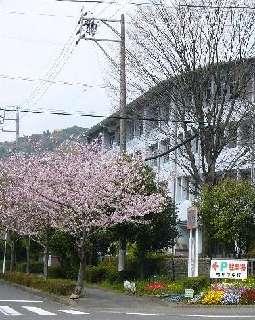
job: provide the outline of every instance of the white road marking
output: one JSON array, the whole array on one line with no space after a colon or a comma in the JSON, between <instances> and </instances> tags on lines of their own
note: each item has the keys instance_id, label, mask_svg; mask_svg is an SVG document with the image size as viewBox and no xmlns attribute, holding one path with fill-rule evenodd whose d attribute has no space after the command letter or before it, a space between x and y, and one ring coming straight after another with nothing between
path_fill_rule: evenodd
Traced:
<instances>
[{"instance_id":1,"label":"white road marking","mask_svg":"<svg viewBox=\"0 0 255 320\"><path fill-rule=\"evenodd\" d=\"M31 312L35 313L39 315L58 315L55 313L53 313L45 310L41 308L28 306L23 306L21 307Z\"/></svg>"},{"instance_id":2,"label":"white road marking","mask_svg":"<svg viewBox=\"0 0 255 320\"><path fill-rule=\"evenodd\" d=\"M57 311L62 312L67 314L80 315L90 315L90 313L86 313L81 311L73 310L59 310Z\"/></svg>"},{"instance_id":3,"label":"white road marking","mask_svg":"<svg viewBox=\"0 0 255 320\"><path fill-rule=\"evenodd\" d=\"M124 314L129 315L133 315L148 316L159 316L162 314L147 313L140 313L136 312L138 313L132 312L128 312Z\"/></svg>"},{"instance_id":4,"label":"white road marking","mask_svg":"<svg viewBox=\"0 0 255 320\"><path fill-rule=\"evenodd\" d=\"M234 318L255 318L255 315L182 315L183 316L190 317L194 317L198 318L196 317L205 318L231 318L229 319Z\"/></svg>"},{"instance_id":5,"label":"white road marking","mask_svg":"<svg viewBox=\"0 0 255 320\"><path fill-rule=\"evenodd\" d=\"M12 308L8 306L0 306L0 312L5 315L9 315L14 316L23 315Z\"/></svg>"},{"instance_id":6,"label":"white road marking","mask_svg":"<svg viewBox=\"0 0 255 320\"><path fill-rule=\"evenodd\" d=\"M44 301L32 300L0 300L0 302L7 302L22 303L41 303Z\"/></svg>"},{"instance_id":7,"label":"white road marking","mask_svg":"<svg viewBox=\"0 0 255 320\"><path fill-rule=\"evenodd\" d=\"M115 311L111 310L113 311L109 310L102 310L104 311L100 311L98 312L103 313L118 314L125 314L125 312L121 311Z\"/></svg>"}]
</instances>

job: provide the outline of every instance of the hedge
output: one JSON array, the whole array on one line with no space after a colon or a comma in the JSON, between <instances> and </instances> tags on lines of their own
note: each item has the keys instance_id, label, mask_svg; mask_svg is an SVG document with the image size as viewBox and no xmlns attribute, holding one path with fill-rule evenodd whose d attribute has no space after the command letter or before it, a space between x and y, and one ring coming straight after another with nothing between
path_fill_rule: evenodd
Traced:
<instances>
[{"instance_id":1,"label":"hedge","mask_svg":"<svg viewBox=\"0 0 255 320\"><path fill-rule=\"evenodd\" d=\"M43 263L39 262L31 262L29 266L29 269L30 273L36 273L38 274L43 273ZM27 266L26 262L24 262L16 265L16 271L18 272L25 273L26 271L26 266Z\"/></svg>"},{"instance_id":2,"label":"hedge","mask_svg":"<svg viewBox=\"0 0 255 320\"><path fill-rule=\"evenodd\" d=\"M195 293L196 294L197 294L201 291L206 288L210 285L210 281L209 277L204 276L201 276L197 277L189 278L187 277L180 281L181 282L182 282L184 288L191 289L193 289Z\"/></svg>"},{"instance_id":3,"label":"hedge","mask_svg":"<svg viewBox=\"0 0 255 320\"><path fill-rule=\"evenodd\" d=\"M17 273L7 273L6 274L1 276L1 278L7 281L18 284L33 288L38 289L42 291L54 294L63 296L67 296L71 294L74 290L75 286L75 282L70 280L62 279L49 279L45 280L44 278L36 276L29 275L22 273Z\"/></svg>"}]
</instances>

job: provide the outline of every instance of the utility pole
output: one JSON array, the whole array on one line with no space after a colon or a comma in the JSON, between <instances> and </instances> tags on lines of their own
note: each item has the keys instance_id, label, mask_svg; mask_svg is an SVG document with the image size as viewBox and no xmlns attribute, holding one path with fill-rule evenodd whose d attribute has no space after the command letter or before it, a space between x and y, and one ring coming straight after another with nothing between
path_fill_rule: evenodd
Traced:
<instances>
[{"instance_id":1,"label":"utility pole","mask_svg":"<svg viewBox=\"0 0 255 320\"><path fill-rule=\"evenodd\" d=\"M116 42L120 44L120 63L119 67L120 73L120 101L119 105L120 121L120 131L119 135L120 141L120 153L126 153L126 91L126 45L125 22L125 16L123 13L120 20L119 20L88 18L86 13L82 13L79 23L81 26L77 34L80 37L76 43L78 44L81 39L89 40L95 42L115 67L119 65L116 63L99 43L100 42ZM125 231L122 230L119 240L118 270L120 272L124 271L125 267L126 247L126 238ZM96 33L98 29L98 23L100 21L110 28L119 38L118 40L113 39L95 38ZM120 27L121 31L120 33L109 24L115 22L120 23Z\"/></svg>"},{"instance_id":2,"label":"utility pole","mask_svg":"<svg viewBox=\"0 0 255 320\"><path fill-rule=\"evenodd\" d=\"M120 149L121 153L126 152L126 122L125 118L126 106L126 57L125 30L125 17L123 13L121 16L121 34L120 55Z\"/></svg>"},{"instance_id":3,"label":"utility pole","mask_svg":"<svg viewBox=\"0 0 255 320\"><path fill-rule=\"evenodd\" d=\"M2 132L15 133L16 137L15 136L16 145L17 147L20 134L20 114L19 107L17 106L12 108L14 109L13 110L9 108L5 111L8 111L12 116L10 118L4 117L4 122L7 121L15 122L15 130L6 129L2 128ZM15 112L15 116L14 118L14 114Z\"/></svg>"},{"instance_id":4,"label":"utility pole","mask_svg":"<svg viewBox=\"0 0 255 320\"><path fill-rule=\"evenodd\" d=\"M126 152L126 121L125 117L126 109L126 50L126 43L125 16L123 13L120 20L110 19L106 19L91 17L87 17L87 12L84 13L83 12L79 21L80 28L76 34L80 36L76 43L77 44L83 39L88 41L92 41L96 43L106 56L116 68L116 63L99 43L100 42L112 42L120 44L120 61L119 65L120 73L120 102L119 106L120 118L120 152L122 153ZM103 22L107 26L120 38L118 39L94 38L98 30L98 22ZM116 31L109 23L120 23L121 32Z\"/></svg>"},{"instance_id":5,"label":"utility pole","mask_svg":"<svg viewBox=\"0 0 255 320\"><path fill-rule=\"evenodd\" d=\"M13 110L9 110L9 112L14 113L15 111L16 116L12 118L3 118L3 124L5 120L6 121L10 121L15 122L15 130L7 130L2 128L2 131L5 132L15 133L16 135L16 140L15 138L16 144L16 149L18 146L20 131L20 119L19 112L19 108L18 106L12 111ZM4 254L2 268L2 273L5 274L6 270L6 261L7 247L8 233L8 229L5 230L4 245Z\"/></svg>"},{"instance_id":6,"label":"utility pole","mask_svg":"<svg viewBox=\"0 0 255 320\"><path fill-rule=\"evenodd\" d=\"M16 125L16 145L18 145L18 143L20 132L20 122L19 111L19 107L17 107L16 110L16 121L15 119Z\"/></svg>"}]
</instances>

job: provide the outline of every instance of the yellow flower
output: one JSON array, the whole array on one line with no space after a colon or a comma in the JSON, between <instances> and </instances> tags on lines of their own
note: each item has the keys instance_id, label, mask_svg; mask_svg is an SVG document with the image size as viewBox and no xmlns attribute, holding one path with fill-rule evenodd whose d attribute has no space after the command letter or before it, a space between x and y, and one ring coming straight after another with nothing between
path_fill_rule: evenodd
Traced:
<instances>
[{"instance_id":1,"label":"yellow flower","mask_svg":"<svg viewBox=\"0 0 255 320\"><path fill-rule=\"evenodd\" d=\"M224 295L224 292L222 291L213 291L211 290L206 293L205 294L202 299L202 304L213 305L221 304L222 299Z\"/></svg>"}]
</instances>

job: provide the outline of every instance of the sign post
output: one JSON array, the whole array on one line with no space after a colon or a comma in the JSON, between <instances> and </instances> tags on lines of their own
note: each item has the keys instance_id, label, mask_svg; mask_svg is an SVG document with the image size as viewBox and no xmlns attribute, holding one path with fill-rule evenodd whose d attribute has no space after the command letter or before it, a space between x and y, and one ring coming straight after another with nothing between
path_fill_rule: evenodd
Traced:
<instances>
[{"instance_id":1,"label":"sign post","mask_svg":"<svg viewBox=\"0 0 255 320\"><path fill-rule=\"evenodd\" d=\"M198 229L198 212L197 207L194 207L194 206L187 209L187 228L189 231L189 248L188 269L188 277L197 277L198 275L198 241L199 243L198 234L199 230ZM194 235L194 230L195 232L195 238Z\"/></svg>"}]
</instances>

